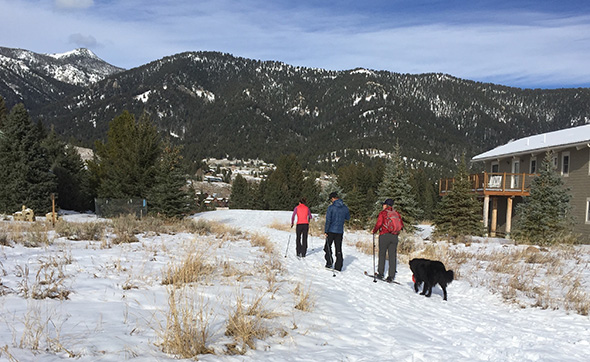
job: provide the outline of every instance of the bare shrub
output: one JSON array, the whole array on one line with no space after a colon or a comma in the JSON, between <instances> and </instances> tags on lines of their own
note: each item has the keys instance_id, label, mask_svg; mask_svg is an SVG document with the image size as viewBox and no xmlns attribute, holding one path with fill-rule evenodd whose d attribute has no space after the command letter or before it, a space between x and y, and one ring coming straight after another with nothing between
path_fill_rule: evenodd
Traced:
<instances>
[{"instance_id":1,"label":"bare shrub","mask_svg":"<svg viewBox=\"0 0 590 362\"><path fill-rule=\"evenodd\" d=\"M1 232L0 230L0 246L10 246L10 242L8 234L2 230Z\"/></svg>"},{"instance_id":2,"label":"bare shrub","mask_svg":"<svg viewBox=\"0 0 590 362\"><path fill-rule=\"evenodd\" d=\"M263 316L259 314L248 314L248 311L252 308L248 308L244 305L243 298L241 294L237 296L235 310L230 312L227 323L225 335L233 337L237 344L231 344L227 346L229 354L243 354L248 350L246 348L255 349L255 339L264 339L269 335L269 331L265 326L263 320Z\"/></svg>"},{"instance_id":3,"label":"bare shrub","mask_svg":"<svg viewBox=\"0 0 590 362\"><path fill-rule=\"evenodd\" d=\"M38 223L33 223L29 230L26 233L25 237L22 244L26 247L38 247L51 244L48 236L48 232L47 228L43 225Z\"/></svg>"},{"instance_id":4,"label":"bare shrub","mask_svg":"<svg viewBox=\"0 0 590 362\"><path fill-rule=\"evenodd\" d=\"M176 355L182 358L195 358L199 355L204 354L212 354L215 352L208 345L214 333L212 332L210 319L212 315L211 310L204 301L202 296L196 301L187 297L188 294L193 295L197 295L192 291L176 292L174 287L168 289L168 303L169 307L166 317L166 326L164 330L160 331L161 345L163 352Z\"/></svg>"},{"instance_id":5,"label":"bare shrub","mask_svg":"<svg viewBox=\"0 0 590 362\"><path fill-rule=\"evenodd\" d=\"M311 293L311 284L305 289L302 284L298 283L292 292L294 294L296 303L294 308L302 311L307 312L312 311L315 305L315 300Z\"/></svg>"},{"instance_id":6,"label":"bare shrub","mask_svg":"<svg viewBox=\"0 0 590 362\"><path fill-rule=\"evenodd\" d=\"M310 235L314 235L319 236L324 234L325 218L325 216L317 216L319 217L312 218L312 219L309 224L309 231Z\"/></svg>"},{"instance_id":7,"label":"bare shrub","mask_svg":"<svg viewBox=\"0 0 590 362\"><path fill-rule=\"evenodd\" d=\"M362 240L358 240L353 244L357 250L363 253L368 255L372 255L373 253L373 241ZM375 253L377 253L377 241L375 241Z\"/></svg>"},{"instance_id":8,"label":"bare shrub","mask_svg":"<svg viewBox=\"0 0 590 362\"><path fill-rule=\"evenodd\" d=\"M66 237L69 240L73 240L77 241L82 240L90 240L97 241L101 240L104 235L107 225L106 223L102 222L74 223L68 222L60 219L55 226L55 230L58 235L62 237Z\"/></svg>"},{"instance_id":9,"label":"bare shrub","mask_svg":"<svg viewBox=\"0 0 590 362\"><path fill-rule=\"evenodd\" d=\"M141 228L139 222L133 214L128 214L130 215L121 216L112 220L113 228L116 235L115 239L113 241L114 244L129 243L139 241L135 235L141 232Z\"/></svg>"}]
</instances>

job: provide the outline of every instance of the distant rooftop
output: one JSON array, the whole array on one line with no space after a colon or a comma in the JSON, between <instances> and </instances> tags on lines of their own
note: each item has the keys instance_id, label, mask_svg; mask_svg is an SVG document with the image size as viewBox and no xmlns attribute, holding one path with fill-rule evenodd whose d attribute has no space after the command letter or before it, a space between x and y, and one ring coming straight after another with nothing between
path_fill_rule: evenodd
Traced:
<instances>
[{"instance_id":1,"label":"distant rooftop","mask_svg":"<svg viewBox=\"0 0 590 362\"><path fill-rule=\"evenodd\" d=\"M590 124L536 135L515 140L473 157L471 161L482 161L526 153L540 153L561 148L590 145Z\"/></svg>"}]
</instances>

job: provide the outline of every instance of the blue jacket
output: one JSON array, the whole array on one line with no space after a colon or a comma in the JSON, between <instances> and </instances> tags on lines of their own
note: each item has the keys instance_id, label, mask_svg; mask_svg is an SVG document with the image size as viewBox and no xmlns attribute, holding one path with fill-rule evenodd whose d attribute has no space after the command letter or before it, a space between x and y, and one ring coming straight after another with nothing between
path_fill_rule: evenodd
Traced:
<instances>
[{"instance_id":1,"label":"blue jacket","mask_svg":"<svg viewBox=\"0 0 590 362\"><path fill-rule=\"evenodd\" d=\"M341 199L337 199L329 206L326 215L325 229L325 233L338 233L343 234L344 230L344 222L350 219L350 215L348 207L345 205Z\"/></svg>"}]
</instances>

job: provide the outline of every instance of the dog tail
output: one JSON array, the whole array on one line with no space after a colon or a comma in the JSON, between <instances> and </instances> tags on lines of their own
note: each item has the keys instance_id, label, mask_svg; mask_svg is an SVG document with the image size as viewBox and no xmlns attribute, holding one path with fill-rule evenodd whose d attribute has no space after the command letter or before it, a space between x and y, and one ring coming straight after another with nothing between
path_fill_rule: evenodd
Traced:
<instances>
[{"instance_id":1,"label":"dog tail","mask_svg":"<svg viewBox=\"0 0 590 362\"><path fill-rule=\"evenodd\" d=\"M454 279L454 272L451 270L447 270L445 273L445 277L447 284L450 284Z\"/></svg>"}]
</instances>

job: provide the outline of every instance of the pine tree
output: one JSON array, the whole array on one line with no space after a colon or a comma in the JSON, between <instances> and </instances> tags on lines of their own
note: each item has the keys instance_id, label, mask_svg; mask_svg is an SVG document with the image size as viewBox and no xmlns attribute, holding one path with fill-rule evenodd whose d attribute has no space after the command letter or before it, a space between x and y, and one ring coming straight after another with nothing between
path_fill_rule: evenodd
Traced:
<instances>
[{"instance_id":1,"label":"pine tree","mask_svg":"<svg viewBox=\"0 0 590 362\"><path fill-rule=\"evenodd\" d=\"M252 200L252 196L250 190L247 180L239 173L235 178L232 184L229 207L232 209L247 209L253 204Z\"/></svg>"},{"instance_id":2,"label":"pine tree","mask_svg":"<svg viewBox=\"0 0 590 362\"><path fill-rule=\"evenodd\" d=\"M310 209L320 204L321 203L320 196L320 187L313 176L308 176L303 180L302 196L306 198L307 202L307 205Z\"/></svg>"},{"instance_id":3,"label":"pine tree","mask_svg":"<svg viewBox=\"0 0 590 362\"><path fill-rule=\"evenodd\" d=\"M56 192L56 182L55 177L50 171L50 163L42 146L43 134L42 130L39 126L32 123L28 113L21 103L12 108L11 112L2 121L2 136L0 140L0 200L0 212L11 213L20 210L23 204L32 209L37 214L43 214L51 210L50 194Z\"/></svg>"},{"instance_id":4,"label":"pine tree","mask_svg":"<svg viewBox=\"0 0 590 362\"><path fill-rule=\"evenodd\" d=\"M63 209L81 211L86 211L93 208L93 198L89 186L89 176L84 164L80 156L74 147L68 145L59 138L53 128L52 129L42 143L47 152L52 172L57 177L57 190L56 201L58 206Z\"/></svg>"},{"instance_id":5,"label":"pine tree","mask_svg":"<svg viewBox=\"0 0 590 362\"><path fill-rule=\"evenodd\" d=\"M304 177L302 169L295 155L293 154L286 156L281 156L277 162L276 169L270 174L266 188L265 199L268 204L270 209L275 210L292 210L298 203L302 195Z\"/></svg>"},{"instance_id":6,"label":"pine tree","mask_svg":"<svg viewBox=\"0 0 590 362\"><path fill-rule=\"evenodd\" d=\"M570 212L571 210L569 189L564 187L563 181L554 168L552 162L553 155L548 151L539 168L539 176L534 178L530 187L530 196L524 198L524 202L518 205L516 209L515 227L513 238L518 241L530 242L542 244L555 244L568 239L572 240L571 227L574 222Z\"/></svg>"},{"instance_id":7,"label":"pine tree","mask_svg":"<svg viewBox=\"0 0 590 362\"><path fill-rule=\"evenodd\" d=\"M444 236L452 237L467 236L481 236L483 233L483 227L481 222L482 206L472 189L465 161L465 157L463 156L455 175L452 189L445 195L439 203L434 218L435 232L435 236L439 237Z\"/></svg>"},{"instance_id":8,"label":"pine tree","mask_svg":"<svg viewBox=\"0 0 590 362\"><path fill-rule=\"evenodd\" d=\"M96 160L89 163L89 167L99 184L97 195L102 198L131 198L135 197L146 198L151 189L156 172L156 168L161 152L161 142L154 125L150 123L145 113L137 123L134 116L126 110L120 116L116 117L110 122L106 143L96 142Z\"/></svg>"},{"instance_id":9,"label":"pine tree","mask_svg":"<svg viewBox=\"0 0 590 362\"><path fill-rule=\"evenodd\" d=\"M311 209L312 212L317 213L324 215L326 214L328 208L331 203L329 196L332 192L336 192L341 199L346 200L347 196L337 182L331 182L323 188L319 195L320 204Z\"/></svg>"},{"instance_id":10,"label":"pine tree","mask_svg":"<svg viewBox=\"0 0 590 362\"><path fill-rule=\"evenodd\" d=\"M160 159L156 167L154 184L149 193L149 211L150 213L163 215L170 218L181 218L193 211L194 199L187 189L186 182L187 178L181 163L180 150L172 146L168 143L163 146Z\"/></svg>"},{"instance_id":11,"label":"pine tree","mask_svg":"<svg viewBox=\"0 0 590 362\"><path fill-rule=\"evenodd\" d=\"M409 181L409 175L405 168L399 144L396 144L391 159L387 164L384 171L382 180L377 191L377 197L378 203L375 204L373 215L376 218L382 207L380 203L387 199L394 199L394 209L399 212L404 223L404 230L412 234L416 229L416 225L422 214L422 210L418 207L415 194Z\"/></svg>"}]
</instances>

